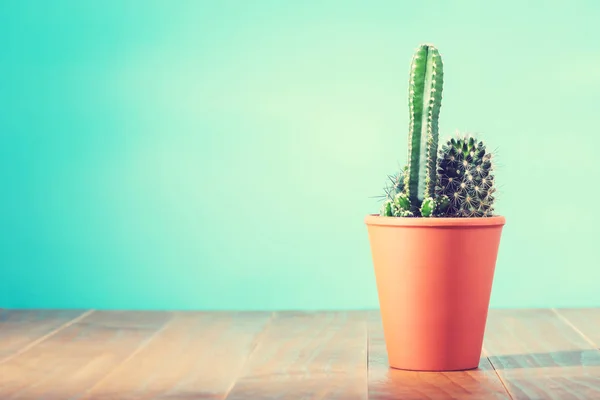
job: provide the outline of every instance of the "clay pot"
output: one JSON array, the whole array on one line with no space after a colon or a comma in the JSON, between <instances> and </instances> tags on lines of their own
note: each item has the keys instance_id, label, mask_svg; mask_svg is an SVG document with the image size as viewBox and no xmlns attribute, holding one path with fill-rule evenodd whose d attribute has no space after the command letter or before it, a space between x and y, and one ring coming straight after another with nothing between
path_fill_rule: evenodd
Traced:
<instances>
[{"instance_id":1,"label":"clay pot","mask_svg":"<svg viewBox=\"0 0 600 400\"><path fill-rule=\"evenodd\" d=\"M370 215L364 219L368 230L389 363L392 368L423 371L441 371L464 370L477 368L479 364L498 250L505 218L501 216L481 218L407 218Z\"/></svg>"}]
</instances>

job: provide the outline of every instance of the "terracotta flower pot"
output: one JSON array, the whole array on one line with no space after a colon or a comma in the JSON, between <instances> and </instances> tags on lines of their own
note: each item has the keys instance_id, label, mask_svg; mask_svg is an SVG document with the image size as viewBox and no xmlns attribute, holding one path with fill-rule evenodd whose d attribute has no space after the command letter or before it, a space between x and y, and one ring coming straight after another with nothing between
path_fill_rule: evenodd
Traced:
<instances>
[{"instance_id":1,"label":"terracotta flower pot","mask_svg":"<svg viewBox=\"0 0 600 400\"><path fill-rule=\"evenodd\" d=\"M444 371L474 369L479 364L498 249L505 218L501 216L482 218L401 218L370 215L365 218L370 242L389 363L392 368L425 371Z\"/></svg>"}]
</instances>

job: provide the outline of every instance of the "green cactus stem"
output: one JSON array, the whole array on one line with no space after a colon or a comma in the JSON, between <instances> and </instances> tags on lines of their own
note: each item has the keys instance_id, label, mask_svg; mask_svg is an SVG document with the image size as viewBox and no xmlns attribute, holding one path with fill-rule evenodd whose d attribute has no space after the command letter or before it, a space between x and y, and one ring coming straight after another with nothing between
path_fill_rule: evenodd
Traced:
<instances>
[{"instance_id":1,"label":"green cactus stem","mask_svg":"<svg viewBox=\"0 0 600 400\"><path fill-rule=\"evenodd\" d=\"M425 199L433 197L435 193L438 140L438 123L442 97L443 79L443 65L441 57L437 49L433 45L425 44L418 48L413 58L411 65L409 87L409 108L410 114L408 152L409 163L405 176L405 192L410 200L412 211L417 211Z\"/></svg>"}]
</instances>

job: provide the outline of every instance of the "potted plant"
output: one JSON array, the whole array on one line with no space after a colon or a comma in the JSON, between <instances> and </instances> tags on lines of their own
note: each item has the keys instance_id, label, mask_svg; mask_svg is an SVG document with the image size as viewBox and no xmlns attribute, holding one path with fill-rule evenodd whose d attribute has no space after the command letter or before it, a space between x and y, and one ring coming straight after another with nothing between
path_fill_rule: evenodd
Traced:
<instances>
[{"instance_id":1,"label":"potted plant","mask_svg":"<svg viewBox=\"0 0 600 400\"><path fill-rule=\"evenodd\" d=\"M495 183L493 158L483 142L468 134L451 138L438 148L438 122L442 98L443 64L438 50L433 45L423 44L416 51L411 63L409 86L409 108L408 163L400 172L390 177L392 184L386 188L380 213L365 217L370 243L389 364L393 368L423 371L443 371L475 369L479 364L497 255L505 218L494 214Z\"/></svg>"}]
</instances>

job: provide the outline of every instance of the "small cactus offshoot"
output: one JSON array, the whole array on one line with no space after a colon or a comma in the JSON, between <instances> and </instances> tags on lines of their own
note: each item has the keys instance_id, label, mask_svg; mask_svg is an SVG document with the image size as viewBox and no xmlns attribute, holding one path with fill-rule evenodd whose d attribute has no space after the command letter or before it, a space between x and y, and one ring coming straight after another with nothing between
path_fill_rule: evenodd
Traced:
<instances>
[{"instance_id":1,"label":"small cactus offshoot","mask_svg":"<svg viewBox=\"0 0 600 400\"><path fill-rule=\"evenodd\" d=\"M393 199L388 199L384 201L380 214L382 216L406 217L410 217L414 215L410 210L410 202L408 198L405 193L401 192L396 194Z\"/></svg>"},{"instance_id":2,"label":"small cactus offshoot","mask_svg":"<svg viewBox=\"0 0 600 400\"><path fill-rule=\"evenodd\" d=\"M438 159L438 185L435 192L439 196L448 196L449 204L444 214L449 217L485 217L492 216L494 212L494 201L495 185L492 156L482 141L478 141L472 136L467 136L451 139L440 148Z\"/></svg>"},{"instance_id":3,"label":"small cactus offshoot","mask_svg":"<svg viewBox=\"0 0 600 400\"><path fill-rule=\"evenodd\" d=\"M429 217L433 215L435 211L437 205L435 199L431 197L428 197L423 201L420 209L421 215L421 216L425 217Z\"/></svg>"},{"instance_id":4,"label":"small cactus offshoot","mask_svg":"<svg viewBox=\"0 0 600 400\"><path fill-rule=\"evenodd\" d=\"M403 193L405 188L405 178L406 172L408 167L406 166L397 173L389 176L388 177L390 184L384 188L385 196L385 200L393 200L397 193Z\"/></svg>"}]
</instances>

